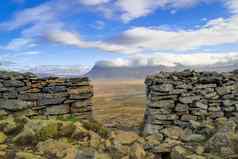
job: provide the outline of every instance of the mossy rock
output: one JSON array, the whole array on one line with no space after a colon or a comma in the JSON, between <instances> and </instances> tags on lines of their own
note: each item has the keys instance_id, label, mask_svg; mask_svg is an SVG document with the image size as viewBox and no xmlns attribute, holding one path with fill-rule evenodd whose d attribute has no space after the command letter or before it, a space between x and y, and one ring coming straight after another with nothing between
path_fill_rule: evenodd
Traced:
<instances>
[{"instance_id":1,"label":"mossy rock","mask_svg":"<svg viewBox=\"0 0 238 159\"><path fill-rule=\"evenodd\" d=\"M74 132L76 128L76 127L73 123L69 122L63 122L59 129L59 136L62 137L71 137Z\"/></svg>"},{"instance_id":2,"label":"mossy rock","mask_svg":"<svg viewBox=\"0 0 238 159\"><path fill-rule=\"evenodd\" d=\"M22 146L28 145L26 146L35 145L37 142L37 138L35 132L31 129L25 128L24 130L15 137L13 138L13 142L17 144L18 145L24 145Z\"/></svg>"},{"instance_id":3,"label":"mossy rock","mask_svg":"<svg viewBox=\"0 0 238 159\"><path fill-rule=\"evenodd\" d=\"M106 128L101 124L94 120L89 120L91 121L86 121L82 122L83 125L86 129L91 130L99 134L100 136L104 138L108 138L110 136L110 132L109 129Z\"/></svg>"},{"instance_id":4,"label":"mossy rock","mask_svg":"<svg viewBox=\"0 0 238 159\"><path fill-rule=\"evenodd\" d=\"M31 154L33 153L23 152L17 152L16 154L16 158L19 159L43 159L43 158L37 155Z\"/></svg>"},{"instance_id":5,"label":"mossy rock","mask_svg":"<svg viewBox=\"0 0 238 159\"><path fill-rule=\"evenodd\" d=\"M54 121L44 121L45 123L44 124L39 131L37 135L38 136L40 140L45 140L49 138L54 138L58 136L59 131L58 127L59 129L59 123Z\"/></svg>"},{"instance_id":6,"label":"mossy rock","mask_svg":"<svg viewBox=\"0 0 238 159\"><path fill-rule=\"evenodd\" d=\"M96 153L96 159L112 159L112 158L109 154L103 153Z\"/></svg>"},{"instance_id":7,"label":"mossy rock","mask_svg":"<svg viewBox=\"0 0 238 159\"><path fill-rule=\"evenodd\" d=\"M0 131L2 131L7 134L11 134L17 131L18 128L16 123L15 122L14 118L10 117L6 119L0 121Z\"/></svg>"},{"instance_id":8,"label":"mossy rock","mask_svg":"<svg viewBox=\"0 0 238 159\"><path fill-rule=\"evenodd\" d=\"M0 132L0 144L6 143L5 142L7 138L7 136L2 132Z\"/></svg>"}]
</instances>

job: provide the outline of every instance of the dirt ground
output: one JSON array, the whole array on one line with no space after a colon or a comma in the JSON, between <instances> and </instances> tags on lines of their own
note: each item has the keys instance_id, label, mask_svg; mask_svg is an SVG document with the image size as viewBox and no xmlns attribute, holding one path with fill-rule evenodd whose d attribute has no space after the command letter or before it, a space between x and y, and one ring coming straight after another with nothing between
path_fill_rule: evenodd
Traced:
<instances>
[{"instance_id":1,"label":"dirt ground","mask_svg":"<svg viewBox=\"0 0 238 159\"><path fill-rule=\"evenodd\" d=\"M98 80L96 81L92 81L94 88L95 95L93 99L94 109L95 116L98 121L104 124L109 127L115 128L128 129L138 129L142 123L144 114L145 103L145 99L144 80L125 80L127 81L119 80Z\"/></svg>"}]
</instances>

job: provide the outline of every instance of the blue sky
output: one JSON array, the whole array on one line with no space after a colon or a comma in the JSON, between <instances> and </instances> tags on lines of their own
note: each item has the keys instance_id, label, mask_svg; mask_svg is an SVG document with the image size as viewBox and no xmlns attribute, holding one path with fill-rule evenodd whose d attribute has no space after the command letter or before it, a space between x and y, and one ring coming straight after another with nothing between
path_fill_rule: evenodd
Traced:
<instances>
[{"instance_id":1,"label":"blue sky","mask_svg":"<svg viewBox=\"0 0 238 159\"><path fill-rule=\"evenodd\" d=\"M238 59L238 0L129 0L76 0L72 1L66 0L5 0L0 7L0 61L12 61L22 67L28 66L49 65L82 65L93 66L97 61L106 60L116 66L147 65L155 65L160 64L173 66L177 63L188 65L193 65L214 64L218 62L227 62Z\"/></svg>"}]
</instances>

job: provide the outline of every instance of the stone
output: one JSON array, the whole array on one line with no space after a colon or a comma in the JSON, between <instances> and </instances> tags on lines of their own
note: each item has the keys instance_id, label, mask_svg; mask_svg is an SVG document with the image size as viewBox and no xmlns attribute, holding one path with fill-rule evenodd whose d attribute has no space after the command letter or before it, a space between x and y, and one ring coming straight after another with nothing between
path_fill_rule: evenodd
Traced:
<instances>
[{"instance_id":1,"label":"stone","mask_svg":"<svg viewBox=\"0 0 238 159\"><path fill-rule=\"evenodd\" d=\"M17 125L14 119L15 118L9 117L8 118L0 121L0 131L2 131L7 134L10 134L14 132L18 129Z\"/></svg>"},{"instance_id":2,"label":"stone","mask_svg":"<svg viewBox=\"0 0 238 159\"><path fill-rule=\"evenodd\" d=\"M195 84L195 89L204 89L211 88L215 88L218 86L215 84L197 84L196 86Z\"/></svg>"},{"instance_id":3,"label":"stone","mask_svg":"<svg viewBox=\"0 0 238 159\"><path fill-rule=\"evenodd\" d=\"M7 136L2 132L0 132L0 144L6 143L5 142L7 138Z\"/></svg>"},{"instance_id":4,"label":"stone","mask_svg":"<svg viewBox=\"0 0 238 159\"><path fill-rule=\"evenodd\" d=\"M230 100L224 100L223 102L222 100L222 105L225 107L229 107L233 105L238 104L238 101Z\"/></svg>"},{"instance_id":5,"label":"stone","mask_svg":"<svg viewBox=\"0 0 238 159\"><path fill-rule=\"evenodd\" d=\"M198 134L192 134L190 135L185 137L184 140L187 142L194 142L199 143L204 142L206 138L205 137L205 136Z\"/></svg>"},{"instance_id":6,"label":"stone","mask_svg":"<svg viewBox=\"0 0 238 159\"><path fill-rule=\"evenodd\" d=\"M3 109L10 111L18 111L30 108L34 106L34 104L32 102L19 100L2 100L4 99L0 100L0 107Z\"/></svg>"},{"instance_id":7,"label":"stone","mask_svg":"<svg viewBox=\"0 0 238 159\"><path fill-rule=\"evenodd\" d=\"M39 98L38 101L38 105L40 106L51 105L55 105L62 104L64 102L65 98L63 97L51 97L43 96Z\"/></svg>"},{"instance_id":8,"label":"stone","mask_svg":"<svg viewBox=\"0 0 238 159\"><path fill-rule=\"evenodd\" d=\"M16 88L25 86L25 83L17 80L5 80L3 83L4 86L7 87L16 87Z\"/></svg>"},{"instance_id":9,"label":"stone","mask_svg":"<svg viewBox=\"0 0 238 159\"><path fill-rule=\"evenodd\" d=\"M160 101L152 103L149 103L149 106L152 108L174 108L175 106L175 102L172 100L160 100Z\"/></svg>"},{"instance_id":10,"label":"stone","mask_svg":"<svg viewBox=\"0 0 238 159\"><path fill-rule=\"evenodd\" d=\"M166 139L164 142L157 146L153 147L152 152L157 153L171 153L172 150L176 145L180 145L181 143L180 141L176 140Z\"/></svg>"},{"instance_id":11,"label":"stone","mask_svg":"<svg viewBox=\"0 0 238 159\"><path fill-rule=\"evenodd\" d=\"M77 108L83 108L89 106L87 105L92 105L91 101L89 100L84 100L82 101L77 101L72 103L72 107Z\"/></svg>"},{"instance_id":12,"label":"stone","mask_svg":"<svg viewBox=\"0 0 238 159\"><path fill-rule=\"evenodd\" d=\"M136 141L138 138L139 140L139 136L134 132L124 131L116 131L115 134L115 140L116 140L120 143L124 145L129 145Z\"/></svg>"},{"instance_id":13,"label":"stone","mask_svg":"<svg viewBox=\"0 0 238 159\"><path fill-rule=\"evenodd\" d=\"M57 93L66 92L67 90L65 86L50 86L42 88L42 92L45 93Z\"/></svg>"},{"instance_id":14,"label":"stone","mask_svg":"<svg viewBox=\"0 0 238 159\"><path fill-rule=\"evenodd\" d=\"M41 126L39 131L37 135L41 140L45 140L49 138L54 138L58 136L59 132L59 123L55 121L51 120L47 121L45 121L42 126Z\"/></svg>"},{"instance_id":15,"label":"stone","mask_svg":"<svg viewBox=\"0 0 238 159\"><path fill-rule=\"evenodd\" d=\"M181 103L186 104L191 104L195 101L197 101L201 99L201 96L189 96L185 97L180 97L179 100Z\"/></svg>"},{"instance_id":16,"label":"stone","mask_svg":"<svg viewBox=\"0 0 238 159\"><path fill-rule=\"evenodd\" d=\"M221 96L228 94L230 94L234 88L235 87L229 86L223 86L225 87L220 87L216 89L217 93Z\"/></svg>"},{"instance_id":17,"label":"stone","mask_svg":"<svg viewBox=\"0 0 238 159\"><path fill-rule=\"evenodd\" d=\"M222 149L220 148L225 147L229 147L235 149L236 145L237 147L238 141L238 135L236 133L232 132L218 132L210 138L207 142L205 146L206 150L210 152L222 153Z\"/></svg>"},{"instance_id":18,"label":"stone","mask_svg":"<svg viewBox=\"0 0 238 159\"><path fill-rule=\"evenodd\" d=\"M143 146L137 143L135 143L135 145L134 143L130 149L130 154L129 152L130 159L145 159L146 153L144 150Z\"/></svg>"},{"instance_id":19,"label":"stone","mask_svg":"<svg viewBox=\"0 0 238 159\"><path fill-rule=\"evenodd\" d=\"M161 85L154 86L153 85L152 90L162 92L169 92L173 90L173 85L171 84L163 84Z\"/></svg>"},{"instance_id":20,"label":"stone","mask_svg":"<svg viewBox=\"0 0 238 159\"><path fill-rule=\"evenodd\" d=\"M70 99L77 100L83 100L91 98L93 95L92 93L83 93L79 95L72 94L70 95Z\"/></svg>"},{"instance_id":21,"label":"stone","mask_svg":"<svg viewBox=\"0 0 238 159\"><path fill-rule=\"evenodd\" d=\"M168 115L159 115L155 117L154 118L158 120L163 120L161 121L166 120L177 120L178 118L179 117L175 114L172 114Z\"/></svg>"},{"instance_id":22,"label":"stone","mask_svg":"<svg viewBox=\"0 0 238 159\"><path fill-rule=\"evenodd\" d=\"M31 154L33 153L25 152L17 152L16 154L16 158L19 159L43 159L43 158L37 155Z\"/></svg>"},{"instance_id":23,"label":"stone","mask_svg":"<svg viewBox=\"0 0 238 159\"><path fill-rule=\"evenodd\" d=\"M194 106L198 108L200 108L206 110L208 109L208 105L206 104L201 103L203 102L195 102Z\"/></svg>"},{"instance_id":24,"label":"stone","mask_svg":"<svg viewBox=\"0 0 238 159\"><path fill-rule=\"evenodd\" d=\"M182 115L181 120L184 121L188 121L192 120L196 121L197 120L197 116L190 115L188 114L184 114L186 115Z\"/></svg>"},{"instance_id":25,"label":"stone","mask_svg":"<svg viewBox=\"0 0 238 159\"><path fill-rule=\"evenodd\" d=\"M69 105L65 104L61 104L63 105L54 105L46 107L46 112L44 112L48 115L59 115L68 114L70 111Z\"/></svg>"},{"instance_id":26,"label":"stone","mask_svg":"<svg viewBox=\"0 0 238 159\"><path fill-rule=\"evenodd\" d=\"M146 144L146 147L153 147L158 145L163 141L164 137L164 135L160 133L155 133L157 134L150 135L146 137L145 138L146 142L145 140Z\"/></svg>"},{"instance_id":27,"label":"stone","mask_svg":"<svg viewBox=\"0 0 238 159\"><path fill-rule=\"evenodd\" d=\"M81 153L79 153L78 149L74 146L66 141L59 141L50 139L43 142L38 143L36 147L39 152L40 152L46 156L48 157L46 158L52 158L50 157L55 156L56 158L69 159L87 159L89 158L85 158L81 157ZM89 159L91 159L90 157ZM93 157L92 159L94 159Z\"/></svg>"},{"instance_id":28,"label":"stone","mask_svg":"<svg viewBox=\"0 0 238 159\"><path fill-rule=\"evenodd\" d=\"M64 124L63 122L61 126L61 123L59 127L58 135L62 137L72 137L72 136L76 129L76 125L70 122L64 122Z\"/></svg>"},{"instance_id":29,"label":"stone","mask_svg":"<svg viewBox=\"0 0 238 159\"><path fill-rule=\"evenodd\" d=\"M190 151L181 146L177 146L174 148L173 149L170 156L171 158L172 159L188 159L188 156L192 155L193 153Z\"/></svg>"},{"instance_id":30,"label":"stone","mask_svg":"<svg viewBox=\"0 0 238 159\"><path fill-rule=\"evenodd\" d=\"M35 132L31 129L26 128L21 132L17 135L17 136L13 138L13 142L17 144L18 145L26 146L35 145L37 142L37 138Z\"/></svg>"},{"instance_id":31,"label":"stone","mask_svg":"<svg viewBox=\"0 0 238 159\"><path fill-rule=\"evenodd\" d=\"M171 127L173 126L170 127L163 130L162 131L166 136L172 139L173 139L177 140L182 138L183 135L184 137L184 133L183 129L182 129L178 127Z\"/></svg>"},{"instance_id":32,"label":"stone","mask_svg":"<svg viewBox=\"0 0 238 159\"><path fill-rule=\"evenodd\" d=\"M187 112L188 110L188 105L184 104L180 104L180 103L176 105L175 111L180 112Z\"/></svg>"},{"instance_id":33,"label":"stone","mask_svg":"<svg viewBox=\"0 0 238 159\"><path fill-rule=\"evenodd\" d=\"M0 110L0 118L1 118L8 115L8 113L4 110Z\"/></svg>"}]
</instances>

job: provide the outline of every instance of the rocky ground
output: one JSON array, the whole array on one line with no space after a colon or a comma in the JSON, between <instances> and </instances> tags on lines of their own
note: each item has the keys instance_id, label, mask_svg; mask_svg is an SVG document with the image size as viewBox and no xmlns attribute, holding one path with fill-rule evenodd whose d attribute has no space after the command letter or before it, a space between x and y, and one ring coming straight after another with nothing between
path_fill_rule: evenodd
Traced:
<instances>
[{"instance_id":1,"label":"rocky ground","mask_svg":"<svg viewBox=\"0 0 238 159\"><path fill-rule=\"evenodd\" d=\"M207 121L203 123L198 123L194 121L190 121L190 127L184 130L178 127L173 127L165 129L155 135L148 135L143 137L134 132L118 130L110 131L95 121L79 121L74 117L70 117L50 119L31 119L24 117L14 117L10 116L0 119L0 158L3 159L225 159L234 159L238 158L238 135L237 130L238 124L237 119L231 119L219 118L215 122Z\"/></svg>"}]
</instances>

